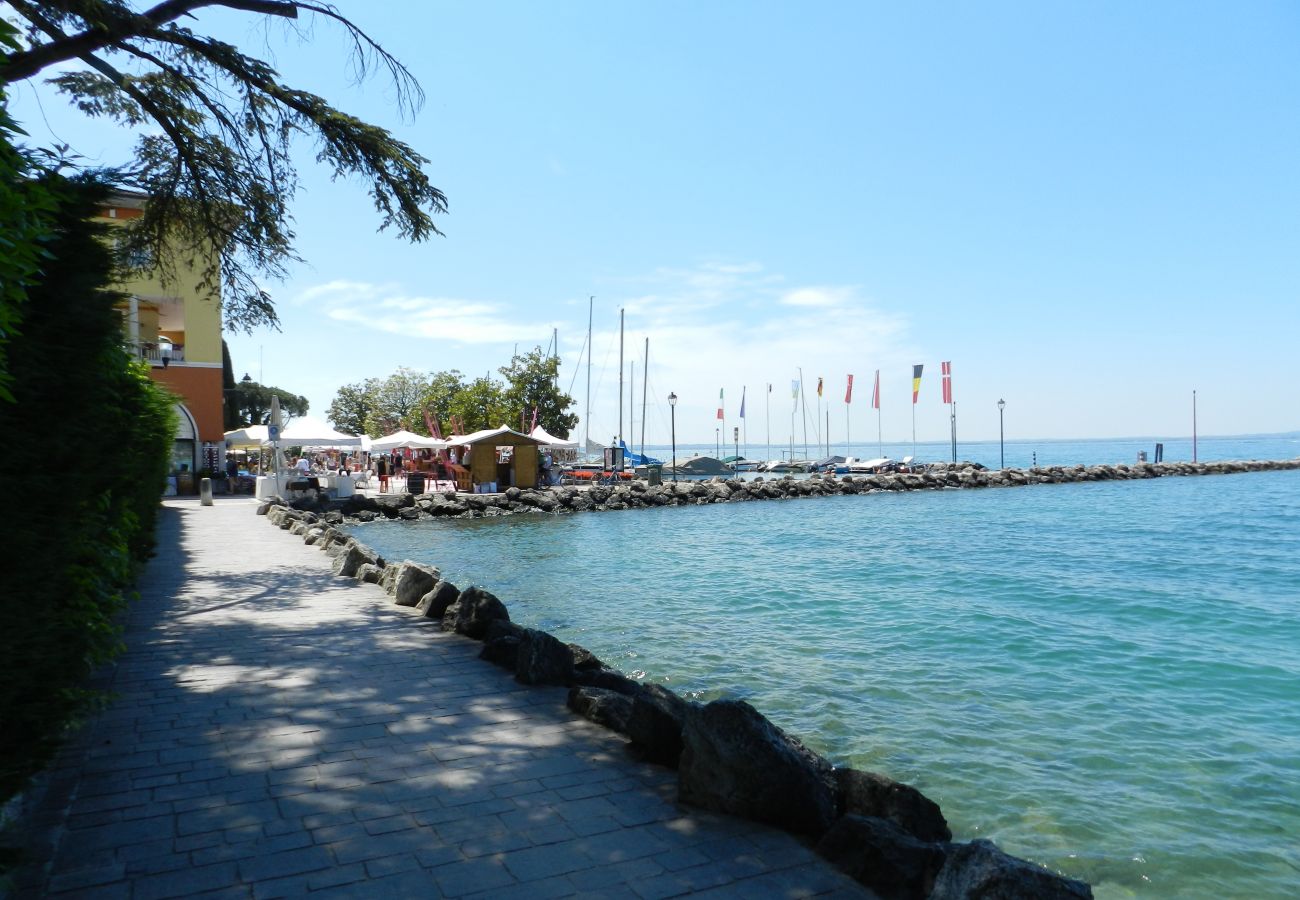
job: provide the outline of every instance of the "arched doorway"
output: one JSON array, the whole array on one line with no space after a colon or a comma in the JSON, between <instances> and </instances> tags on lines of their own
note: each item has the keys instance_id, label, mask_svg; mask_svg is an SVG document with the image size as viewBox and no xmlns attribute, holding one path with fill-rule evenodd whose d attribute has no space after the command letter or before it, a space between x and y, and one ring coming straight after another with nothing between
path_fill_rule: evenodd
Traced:
<instances>
[{"instance_id":1,"label":"arched doorway","mask_svg":"<svg viewBox=\"0 0 1300 900\"><path fill-rule=\"evenodd\" d=\"M177 429L172 452L172 471L193 473L198 471L198 428L193 416L183 403L177 402L175 406L177 417Z\"/></svg>"}]
</instances>

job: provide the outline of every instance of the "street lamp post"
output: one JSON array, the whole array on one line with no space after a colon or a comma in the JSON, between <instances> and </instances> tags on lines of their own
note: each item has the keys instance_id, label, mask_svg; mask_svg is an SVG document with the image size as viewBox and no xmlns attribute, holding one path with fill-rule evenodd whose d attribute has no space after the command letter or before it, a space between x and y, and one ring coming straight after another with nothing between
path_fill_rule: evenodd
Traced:
<instances>
[{"instance_id":1,"label":"street lamp post","mask_svg":"<svg viewBox=\"0 0 1300 900\"><path fill-rule=\"evenodd\" d=\"M1005 399L1000 399L997 403L999 411L1000 445L1000 468L1005 470L1004 422L1004 411L1006 404Z\"/></svg>"},{"instance_id":2,"label":"street lamp post","mask_svg":"<svg viewBox=\"0 0 1300 900\"><path fill-rule=\"evenodd\" d=\"M672 462L673 470L672 477L673 483L677 481L675 438L675 407L677 400L677 394L670 392L668 397L668 401L670 408L672 443Z\"/></svg>"}]
</instances>

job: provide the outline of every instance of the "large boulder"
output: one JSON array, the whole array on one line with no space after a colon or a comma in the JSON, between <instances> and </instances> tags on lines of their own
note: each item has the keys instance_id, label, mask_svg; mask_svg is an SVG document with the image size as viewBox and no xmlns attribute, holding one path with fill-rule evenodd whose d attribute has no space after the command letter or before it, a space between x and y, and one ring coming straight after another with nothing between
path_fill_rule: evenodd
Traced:
<instances>
[{"instance_id":1,"label":"large boulder","mask_svg":"<svg viewBox=\"0 0 1300 900\"><path fill-rule=\"evenodd\" d=\"M441 620L445 614L446 610L459 596L459 589L449 581L439 579L432 588L421 597L417 605L418 611L428 618Z\"/></svg>"},{"instance_id":2,"label":"large boulder","mask_svg":"<svg viewBox=\"0 0 1300 900\"><path fill-rule=\"evenodd\" d=\"M334 558L332 562L332 570L334 574L346 577L354 577L360 566L368 561L361 545L350 541L345 547L343 552Z\"/></svg>"},{"instance_id":3,"label":"large boulder","mask_svg":"<svg viewBox=\"0 0 1300 900\"><path fill-rule=\"evenodd\" d=\"M516 681L527 684L541 684L564 685L571 683L574 668L574 656L572 650L565 644L546 632L532 629L524 629L518 648L515 672Z\"/></svg>"},{"instance_id":4,"label":"large boulder","mask_svg":"<svg viewBox=\"0 0 1300 900\"><path fill-rule=\"evenodd\" d=\"M568 646L572 653L574 670L579 671L587 671L605 668L605 664L589 650L577 643L569 643Z\"/></svg>"},{"instance_id":5,"label":"large boulder","mask_svg":"<svg viewBox=\"0 0 1300 900\"><path fill-rule=\"evenodd\" d=\"M471 586L461 593L457 600L447 608L442 621L443 630L450 631L481 640L486 636L489 625L496 620L509 621L509 615L503 603L494 595L476 586Z\"/></svg>"},{"instance_id":6,"label":"large boulder","mask_svg":"<svg viewBox=\"0 0 1300 900\"><path fill-rule=\"evenodd\" d=\"M817 852L841 870L869 888L883 900L924 900L929 896L936 877L945 862L943 845L919 840L885 819L850 814L838 819L817 844Z\"/></svg>"},{"instance_id":7,"label":"large boulder","mask_svg":"<svg viewBox=\"0 0 1300 900\"><path fill-rule=\"evenodd\" d=\"M1089 884L1056 874L1042 867L1004 853L988 840L977 840L967 844L950 845L946 861L936 877L930 900L964 900L969 897L984 900L1082 900L1093 897Z\"/></svg>"},{"instance_id":8,"label":"large boulder","mask_svg":"<svg viewBox=\"0 0 1300 900\"><path fill-rule=\"evenodd\" d=\"M656 684L642 684L633 696L633 707L627 723L627 734L632 740L634 747L649 761L672 767L677 767L683 750L683 732L692 705L668 689Z\"/></svg>"},{"instance_id":9,"label":"large boulder","mask_svg":"<svg viewBox=\"0 0 1300 900\"><path fill-rule=\"evenodd\" d=\"M643 687L642 683L607 667L587 668L580 665L575 653L575 671L573 679L574 684L611 690L630 697L639 693Z\"/></svg>"},{"instance_id":10,"label":"large boulder","mask_svg":"<svg viewBox=\"0 0 1300 900\"><path fill-rule=\"evenodd\" d=\"M684 802L777 825L793 832L820 835L830 827L836 816L836 782L831 764L768 721L749 704L738 700L717 700L693 711L686 721L679 775L679 798Z\"/></svg>"},{"instance_id":11,"label":"large boulder","mask_svg":"<svg viewBox=\"0 0 1300 900\"><path fill-rule=\"evenodd\" d=\"M567 700L568 707L579 714L596 723L626 735L628 720L631 714L634 701L632 697L607 689L576 685L570 689Z\"/></svg>"},{"instance_id":12,"label":"large boulder","mask_svg":"<svg viewBox=\"0 0 1300 900\"><path fill-rule=\"evenodd\" d=\"M394 602L400 606L415 607L421 598L433 588L440 578L440 571L436 568L418 563L408 561L403 564L394 584Z\"/></svg>"},{"instance_id":13,"label":"large boulder","mask_svg":"<svg viewBox=\"0 0 1300 900\"><path fill-rule=\"evenodd\" d=\"M490 622L483 637L484 646L479 655L480 659L487 661L513 672L515 671L519 647L525 630L520 626L505 619L495 619Z\"/></svg>"},{"instance_id":14,"label":"large boulder","mask_svg":"<svg viewBox=\"0 0 1300 900\"><path fill-rule=\"evenodd\" d=\"M950 841L952 834L939 806L914 788L894 781L882 775L845 768L835 769L841 812L889 820L909 834L922 841Z\"/></svg>"}]
</instances>

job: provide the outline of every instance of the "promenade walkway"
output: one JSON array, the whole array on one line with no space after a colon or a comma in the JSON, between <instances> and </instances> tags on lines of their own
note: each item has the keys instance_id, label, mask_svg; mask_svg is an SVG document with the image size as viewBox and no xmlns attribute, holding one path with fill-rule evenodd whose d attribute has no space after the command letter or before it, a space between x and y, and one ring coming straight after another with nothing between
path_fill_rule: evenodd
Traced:
<instances>
[{"instance_id":1,"label":"promenade walkway","mask_svg":"<svg viewBox=\"0 0 1300 900\"><path fill-rule=\"evenodd\" d=\"M219 497L211 508L187 498L167 501L159 527L159 546L129 617L126 652L104 676L116 699L68 744L21 823L36 860L16 874L15 895L131 898L316 896L409 897L731 897L867 896L861 889L784 832L676 805L674 772L632 760L619 737L566 711L564 689L520 686L507 673L476 658L479 646L393 604L380 587L331 576L326 555L255 517L251 499Z\"/></svg>"}]
</instances>

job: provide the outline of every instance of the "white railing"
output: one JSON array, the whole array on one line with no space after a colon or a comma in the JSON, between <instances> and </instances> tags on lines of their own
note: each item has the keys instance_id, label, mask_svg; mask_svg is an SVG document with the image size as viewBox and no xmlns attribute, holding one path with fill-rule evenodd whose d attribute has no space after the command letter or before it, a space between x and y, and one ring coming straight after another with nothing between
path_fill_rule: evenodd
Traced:
<instances>
[{"instance_id":1,"label":"white railing","mask_svg":"<svg viewBox=\"0 0 1300 900\"><path fill-rule=\"evenodd\" d=\"M185 363L184 345L162 344L156 342L142 341L134 344L128 343L128 350L140 358L148 361L154 366L166 366L173 363Z\"/></svg>"}]
</instances>

